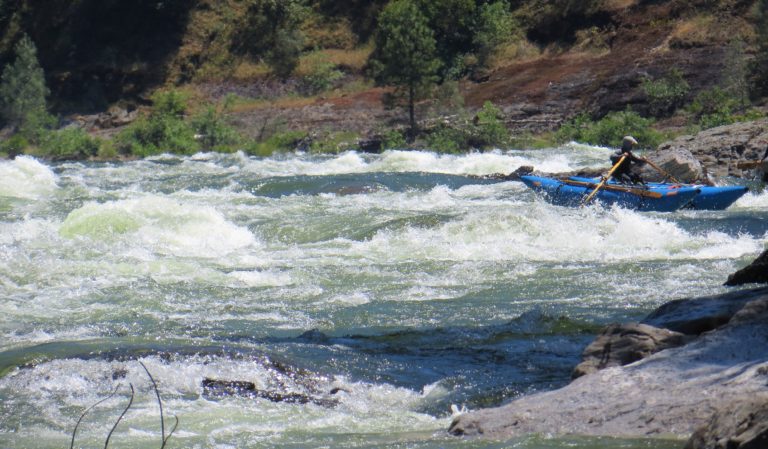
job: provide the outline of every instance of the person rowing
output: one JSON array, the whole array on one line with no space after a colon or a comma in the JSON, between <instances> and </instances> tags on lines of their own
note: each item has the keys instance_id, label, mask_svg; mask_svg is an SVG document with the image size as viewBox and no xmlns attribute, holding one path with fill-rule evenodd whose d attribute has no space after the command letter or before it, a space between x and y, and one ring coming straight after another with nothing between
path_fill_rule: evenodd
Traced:
<instances>
[{"instance_id":1,"label":"person rowing","mask_svg":"<svg viewBox=\"0 0 768 449\"><path fill-rule=\"evenodd\" d=\"M611 163L615 168L612 175L613 179L622 184L645 184L643 180L640 176L634 169L634 167L644 165L647 161L643 158L636 156L631 152L638 143L636 139L628 135L623 138L621 148L610 156Z\"/></svg>"}]
</instances>

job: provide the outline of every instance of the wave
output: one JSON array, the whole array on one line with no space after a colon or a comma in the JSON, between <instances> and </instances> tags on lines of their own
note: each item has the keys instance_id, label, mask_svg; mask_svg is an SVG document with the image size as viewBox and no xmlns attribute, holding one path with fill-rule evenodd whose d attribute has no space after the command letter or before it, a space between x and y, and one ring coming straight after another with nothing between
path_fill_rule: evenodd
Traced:
<instances>
[{"instance_id":1,"label":"wave","mask_svg":"<svg viewBox=\"0 0 768 449\"><path fill-rule=\"evenodd\" d=\"M33 200L48 196L55 192L58 188L57 183L57 177L50 168L31 157L27 156L19 156L14 159L9 161L0 161L0 197L6 197Z\"/></svg>"}]
</instances>

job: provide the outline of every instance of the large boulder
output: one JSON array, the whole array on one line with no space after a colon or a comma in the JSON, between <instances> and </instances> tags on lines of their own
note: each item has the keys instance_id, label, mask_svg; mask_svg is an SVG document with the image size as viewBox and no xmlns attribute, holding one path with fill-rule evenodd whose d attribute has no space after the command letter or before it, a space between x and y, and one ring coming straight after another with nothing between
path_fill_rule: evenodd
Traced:
<instances>
[{"instance_id":1,"label":"large boulder","mask_svg":"<svg viewBox=\"0 0 768 449\"><path fill-rule=\"evenodd\" d=\"M643 168L641 174L644 180L657 182L670 181L672 177L679 182L688 183L700 182L705 180L706 176L703 168L699 160L687 149L680 147L666 147L662 146L657 150L645 155L655 166L661 169L661 171L647 163Z\"/></svg>"},{"instance_id":2,"label":"large boulder","mask_svg":"<svg viewBox=\"0 0 768 449\"><path fill-rule=\"evenodd\" d=\"M614 324L607 327L585 350L582 355L582 362L573 370L572 377L577 378L609 367L626 365L642 359L662 350L682 345L687 340L684 334L639 323L629 323L627 324Z\"/></svg>"}]
</instances>

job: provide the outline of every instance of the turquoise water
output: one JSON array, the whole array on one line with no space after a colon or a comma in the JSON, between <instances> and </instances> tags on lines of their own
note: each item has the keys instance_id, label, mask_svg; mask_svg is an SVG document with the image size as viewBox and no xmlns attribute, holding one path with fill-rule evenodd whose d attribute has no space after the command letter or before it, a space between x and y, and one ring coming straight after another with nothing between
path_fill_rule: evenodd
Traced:
<instances>
[{"instance_id":1,"label":"turquoise water","mask_svg":"<svg viewBox=\"0 0 768 449\"><path fill-rule=\"evenodd\" d=\"M517 182L487 181L476 176L509 172L524 164L550 172L603 166L611 150L573 145L549 150L496 152L449 156L425 152L388 151L380 155L349 153L331 156L292 154L266 160L235 155L162 156L135 162L47 164L25 156L0 165L0 447L67 447L81 413L97 403L78 426L75 447L100 447L134 393L132 405L110 438L111 447L158 447L161 436L158 402L143 363L156 381L163 406L166 436L178 416L179 426L165 447L342 448L679 448L680 440L626 440L566 438L542 435L501 442L466 441L445 434L454 413L503 404L519 396L565 385L582 349L607 322L637 320L669 299L722 292L725 277L763 251L768 194L748 194L727 211L654 214L596 207L567 209L549 205ZM219 397L203 389L203 379L249 382L262 396ZM269 397L295 398L275 403Z\"/></svg>"}]
</instances>

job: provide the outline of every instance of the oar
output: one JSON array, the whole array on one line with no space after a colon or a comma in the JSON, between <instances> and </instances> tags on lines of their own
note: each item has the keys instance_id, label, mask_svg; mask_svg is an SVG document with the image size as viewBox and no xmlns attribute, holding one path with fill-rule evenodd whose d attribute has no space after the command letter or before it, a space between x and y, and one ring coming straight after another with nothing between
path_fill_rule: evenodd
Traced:
<instances>
[{"instance_id":1,"label":"oar","mask_svg":"<svg viewBox=\"0 0 768 449\"><path fill-rule=\"evenodd\" d=\"M627 156L623 155L619 160L611 169L601 180L601 181L593 191L582 201L581 205L583 206L587 204L607 182L618 167L623 163Z\"/></svg>"},{"instance_id":2,"label":"oar","mask_svg":"<svg viewBox=\"0 0 768 449\"><path fill-rule=\"evenodd\" d=\"M739 162L735 165L739 169L751 169L760 167L763 163L765 161L761 160L759 161L747 161Z\"/></svg>"},{"instance_id":3,"label":"oar","mask_svg":"<svg viewBox=\"0 0 768 449\"><path fill-rule=\"evenodd\" d=\"M680 182L674 177L669 173L658 166L647 158L643 158L643 160L653 167L655 169L665 176L665 179L668 178L674 182L679 184Z\"/></svg>"}]
</instances>

